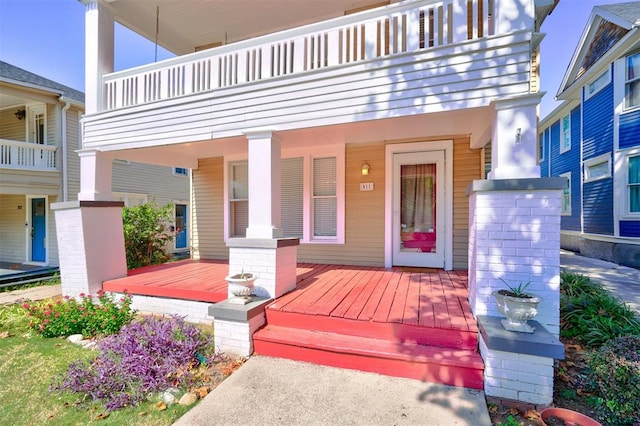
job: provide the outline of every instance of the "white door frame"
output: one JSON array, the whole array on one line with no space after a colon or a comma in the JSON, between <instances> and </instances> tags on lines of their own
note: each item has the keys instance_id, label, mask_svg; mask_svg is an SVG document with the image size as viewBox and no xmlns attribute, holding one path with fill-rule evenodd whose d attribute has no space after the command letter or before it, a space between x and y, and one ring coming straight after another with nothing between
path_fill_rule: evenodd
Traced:
<instances>
[{"instance_id":1,"label":"white door frame","mask_svg":"<svg viewBox=\"0 0 640 426\"><path fill-rule=\"evenodd\" d=\"M445 175L444 198L445 205L444 242L444 269L449 270L453 269L452 251L453 247L452 229L453 225L453 140L440 140L436 141L394 144L386 144L385 150L385 267L392 267L393 233L393 155L397 153L415 152L422 151L444 151L445 161Z\"/></svg>"},{"instance_id":2,"label":"white door frame","mask_svg":"<svg viewBox=\"0 0 640 426\"><path fill-rule=\"evenodd\" d=\"M25 246L25 264L34 265L45 266L49 264L50 248L49 242L50 240L50 226L49 221L50 217L49 204L49 197L46 195L37 195L27 194L25 198L26 199L25 236L26 243ZM45 262L37 262L32 260L31 226L33 226L32 219L32 199L36 199L39 198L45 198L45 204Z\"/></svg>"}]
</instances>

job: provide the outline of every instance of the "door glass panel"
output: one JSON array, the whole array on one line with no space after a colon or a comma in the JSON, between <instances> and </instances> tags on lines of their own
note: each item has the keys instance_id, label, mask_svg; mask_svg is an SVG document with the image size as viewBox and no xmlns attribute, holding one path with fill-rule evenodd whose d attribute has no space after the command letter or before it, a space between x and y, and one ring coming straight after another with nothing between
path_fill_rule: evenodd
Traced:
<instances>
[{"instance_id":1,"label":"door glass panel","mask_svg":"<svg viewBox=\"0 0 640 426\"><path fill-rule=\"evenodd\" d=\"M401 245L400 250L406 252L436 253L436 164L401 165L401 192L400 196L401 224Z\"/></svg>"}]
</instances>

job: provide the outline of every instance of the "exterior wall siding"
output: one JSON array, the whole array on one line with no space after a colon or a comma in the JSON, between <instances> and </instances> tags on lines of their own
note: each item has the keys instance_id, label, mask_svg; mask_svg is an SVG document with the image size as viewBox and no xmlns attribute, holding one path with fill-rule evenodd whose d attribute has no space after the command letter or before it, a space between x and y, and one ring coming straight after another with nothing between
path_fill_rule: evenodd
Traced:
<instances>
[{"instance_id":1,"label":"exterior wall siding","mask_svg":"<svg viewBox=\"0 0 640 426\"><path fill-rule=\"evenodd\" d=\"M24 195L12 195L0 194L0 242L0 257L3 261L21 263L25 260L25 252L26 236L24 223L26 218L27 210L27 202Z\"/></svg>"},{"instance_id":2,"label":"exterior wall siding","mask_svg":"<svg viewBox=\"0 0 640 426\"><path fill-rule=\"evenodd\" d=\"M620 236L625 237L633 237L640 238L640 221L623 221L625 220L619 222L619 228Z\"/></svg>"},{"instance_id":3,"label":"exterior wall siding","mask_svg":"<svg viewBox=\"0 0 640 426\"><path fill-rule=\"evenodd\" d=\"M372 266L384 266L385 186L385 142L347 145L345 152L345 233L345 244L304 243L299 246L297 260L303 262ZM223 159L219 157L200 160L198 169L193 171L192 226L192 239L194 258L209 259L222 259L229 258L223 235L224 196ZM465 190L470 182L481 177L481 150L470 150L468 137L454 138L453 181L453 269L466 269L468 260L468 198ZM364 160L368 163L372 172L364 178L359 171ZM360 182L373 182L374 191L359 191ZM428 139L419 139L420 143Z\"/></svg>"},{"instance_id":4,"label":"exterior wall siding","mask_svg":"<svg viewBox=\"0 0 640 426\"><path fill-rule=\"evenodd\" d=\"M619 126L619 145L620 149L630 148L635 147L640 145L640 110L637 110L620 115Z\"/></svg>"},{"instance_id":5,"label":"exterior wall siding","mask_svg":"<svg viewBox=\"0 0 640 426\"><path fill-rule=\"evenodd\" d=\"M613 105L613 84L609 84L598 93L583 103L583 115L584 119L583 132L583 161L613 151L614 114ZM614 231L613 206L613 177L592 182L585 182L583 186L584 232L596 234L613 235Z\"/></svg>"},{"instance_id":6,"label":"exterior wall siding","mask_svg":"<svg viewBox=\"0 0 640 426\"><path fill-rule=\"evenodd\" d=\"M19 141L23 142L26 141L26 120L17 120L14 114L17 109L6 109L0 112L0 139L5 139Z\"/></svg>"},{"instance_id":7,"label":"exterior wall siding","mask_svg":"<svg viewBox=\"0 0 640 426\"><path fill-rule=\"evenodd\" d=\"M72 109L67 110L67 137L66 158L63 167L66 167L67 175L67 199L73 201L77 200L80 189L80 162L78 154L74 151L80 149L80 123L79 125L80 114L78 110Z\"/></svg>"},{"instance_id":8,"label":"exterior wall siding","mask_svg":"<svg viewBox=\"0 0 640 426\"><path fill-rule=\"evenodd\" d=\"M148 195L148 201L155 201L160 207L172 202L174 199L188 200L190 184L188 176L178 176L174 175L171 167L162 166L132 162L128 164L118 162L114 162L112 176L112 191L117 192L122 192Z\"/></svg>"}]
</instances>

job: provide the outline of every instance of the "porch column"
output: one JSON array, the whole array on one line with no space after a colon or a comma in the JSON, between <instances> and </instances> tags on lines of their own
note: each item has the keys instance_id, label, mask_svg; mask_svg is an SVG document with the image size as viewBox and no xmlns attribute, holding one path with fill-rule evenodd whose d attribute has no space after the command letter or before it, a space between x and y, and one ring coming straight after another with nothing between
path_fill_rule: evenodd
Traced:
<instances>
[{"instance_id":1,"label":"porch column","mask_svg":"<svg viewBox=\"0 0 640 426\"><path fill-rule=\"evenodd\" d=\"M543 94L533 94L519 97L494 101L495 113L494 117L491 147L492 151L492 157L491 161L492 169L489 175L489 179L535 178L540 177L540 168L537 162L537 107Z\"/></svg>"},{"instance_id":2,"label":"porch column","mask_svg":"<svg viewBox=\"0 0 640 426\"><path fill-rule=\"evenodd\" d=\"M50 205L55 214L56 229L62 287L62 292L64 296L78 297L81 293L95 295L98 289L102 289L102 281L126 276L127 272L122 219L122 212L123 202L105 201L82 201L58 202Z\"/></svg>"},{"instance_id":3,"label":"porch column","mask_svg":"<svg viewBox=\"0 0 640 426\"><path fill-rule=\"evenodd\" d=\"M480 324L480 351L485 363L485 393L489 396L539 404L551 404L553 397L553 358L563 358L563 345L559 342L560 232L560 215L562 190L566 184L566 178L526 178L521 179L478 180L471 184L468 191L470 199L469 262L469 299L472 312ZM505 331L498 318L503 318L492 295L495 290L507 288L503 280L513 286L523 282L531 282L526 291L543 298L538 307L538 315L530 322L536 329L533 334Z\"/></svg>"},{"instance_id":4,"label":"porch column","mask_svg":"<svg viewBox=\"0 0 640 426\"><path fill-rule=\"evenodd\" d=\"M81 0L86 8L85 17L85 114L92 114L101 111L103 107L103 90L102 79L103 75L113 72L114 68L114 19L112 14L104 4L97 0Z\"/></svg>"},{"instance_id":5,"label":"porch column","mask_svg":"<svg viewBox=\"0 0 640 426\"><path fill-rule=\"evenodd\" d=\"M277 135L270 131L245 132L248 142L248 176L249 186L248 190L249 200L248 225L246 232L246 238L277 238L282 236L280 204L280 179L281 159L280 140Z\"/></svg>"},{"instance_id":6,"label":"porch column","mask_svg":"<svg viewBox=\"0 0 640 426\"><path fill-rule=\"evenodd\" d=\"M112 163L113 159L111 155L92 149L77 151L80 158L80 192L78 195L78 200L103 201L108 201L112 199Z\"/></svg>"}]
</instances>

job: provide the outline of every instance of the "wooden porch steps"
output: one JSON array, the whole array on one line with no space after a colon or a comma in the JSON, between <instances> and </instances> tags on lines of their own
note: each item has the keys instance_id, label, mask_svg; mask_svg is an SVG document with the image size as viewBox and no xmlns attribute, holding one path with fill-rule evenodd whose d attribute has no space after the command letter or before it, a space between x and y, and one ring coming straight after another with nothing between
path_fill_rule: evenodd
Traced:
<instances>
[{"instance_id":1,"label":"wooden porch steps","mask_svg":"<svg viewBox=\"0 0 640 426\"><path fill-rule=\"evenodd\" d=\"M401 377L476 389L483 389L483 362L477 350L444 348L419 344L409 341L394 341L387 339L355 336L347 334L288 327L269 324L254 334L254 342L255 352L262 355L273 356L331 366L371 372L397 377Z\"/></svg>"}]
</instances>

